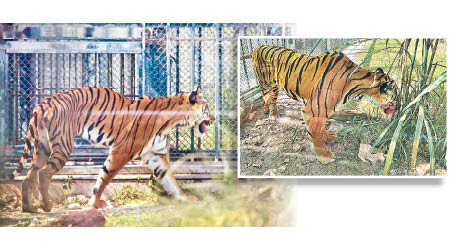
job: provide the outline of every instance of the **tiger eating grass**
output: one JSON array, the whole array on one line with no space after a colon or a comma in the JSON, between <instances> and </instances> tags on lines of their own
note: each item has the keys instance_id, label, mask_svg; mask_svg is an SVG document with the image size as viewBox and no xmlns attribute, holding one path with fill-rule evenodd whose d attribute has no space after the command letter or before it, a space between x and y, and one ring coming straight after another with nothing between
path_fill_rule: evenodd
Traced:
<instances>
[{"instance_id":1,"label":"tiger eating grass","mask_svg":"<svg viewBox=\"0 0 450 250\"><path fill-rule=\"evenodd\" d=\"M307 125L307 131L312 143L312 149L319 161L323 164L334 162L334 154L328 149L327 145L333 142L337 137L336 131L327 131L325 125L338 104L345 104L350 98L366 96L370 98L383 109L386 114L392 114L395 110L394 83L390 76L384 73L380 67L375 72L359 67L341 52L337 51L318 56L308 56L289 49L269 46L260 46L252 52L252 60L262 94L265 113L269 113L271 103L273 108L269 119L276 119L279 115L277 105L277 100L280 86L292 98L296 100L304 99L307 103L302 111L303 117Z\"/></svg>"},{"instance_id":2,"label":"tiger eating grass","mask_svg":"<svg viewBox=\"0 0 450 250\"><path fill-rule=\"evenodd\" d=\"M103 208L106 202L100 199L105 188L126 163L133 159L140 157L143 162L149 165L153 173L157 177L163 188L168 194L180 200L195 200L197 197L185 195L178 185L170 168L167 156L169 152L168 145L168 134L175 128L194 128L194 133L198 136L206 134L208 127L215 119L214 115L210 113L208 105L198 89L190 93L182 93L176 96L160 97L145 96L138 100L132 100L107 88L86 87L51 96L35 107L32 113L25 140L24 152L17 168L11 177L17 176L23 169L32 148L33 152L31 166L22 185L22 211L27 212L34 212L38 209L32 205L33 192L38 186L42 199L40 205L43 210L47 212L51 211L52 205L49 196L49 184L53 175L62 169L73 149L75 136L79 135L95 144L109 147L109 154L98 176L89 204L96 208Z\"/></svg>"}]
</instances>

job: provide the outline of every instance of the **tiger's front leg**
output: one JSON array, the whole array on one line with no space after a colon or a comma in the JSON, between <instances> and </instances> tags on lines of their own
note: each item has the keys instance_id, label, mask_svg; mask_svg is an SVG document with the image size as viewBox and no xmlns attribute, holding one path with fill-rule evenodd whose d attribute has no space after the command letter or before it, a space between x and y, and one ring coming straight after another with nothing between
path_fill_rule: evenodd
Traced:
<instances>
[{"instance_id":1,"label":"tiger's front leg","mask_svg":"<svg viewBox=\"0 0 450 250\"><path fill-rule=\"evenodd\" d=\"M304 118L307 125L307 130L309 135L312 142L312 149L315 154L317 158L322 164L326 164L330 163L334 161L334 154L330 151L326 145L328 143L335 139L337 135L332 131L327 131L325 127L326 121L327 123L328 118L322 117L312 117L304 113Z\"/></svg>"},{"instance_id":2,"label":"tiger's front leg","mask_svg":"<svg viewBox=\"0 0 450 250\"><path fill-rule=\"evenodd\" d=\"M126 152L115 151L113 150L108 157L98 175L96 183L93 190L93 195L89 201L89 205L90 205L97 209L102 208L106 205L105 201L101 199L102 194L107 186L111 181L125 165L130 159L130 158Z\"/></svg>"},{"instance_id":3,"label":"tiger's front leg","mask_svg":"<svg viewBox=\"0 0 450 250\"><path fill-rule=\"evenodd\" d=\"M163 154L155 154L149 153L142 157L142 158L146 164L150 167L153 173L157 178L166 193L174 197L179 200L186 201L194 201L198 199L194 196L186 196L178 185L175 179L167 159L167 155Z\"/></svg>"}]
</instances>

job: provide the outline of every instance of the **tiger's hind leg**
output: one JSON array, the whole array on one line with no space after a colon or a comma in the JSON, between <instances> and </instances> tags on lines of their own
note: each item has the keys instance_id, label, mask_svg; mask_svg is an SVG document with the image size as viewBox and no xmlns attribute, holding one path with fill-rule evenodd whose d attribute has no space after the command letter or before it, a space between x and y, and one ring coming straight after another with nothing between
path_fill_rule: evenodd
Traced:
<instances>
[{"instance_id":1,"label":"tiger's hind leg","mask_svg":"<svg viewBox=\"0 0 450 250\"><path fill-rule=\"evenodd\" d=\"M106 203L104 200L101 200L102 193L106 187L117 174L125 165L131 159L128 157L128 153L116 151L111 151L110 155L109 155L104 164L98 175L96 183L93 190L93 194L88 204L98 209L105 207Z\"/></svg>"},{"instance_id":2,"label":"tiger's hind leg","mask_svg":"<svg viewBox=\"0 0 450 250\"><path fill-rule=\"evenodd\" d=\"M39 190L42 198L40 206L46 212L50 212L52 208L52 204L50 200L49 191L49 186L53 175L63 168L71 153L73 148L75 135L70 135L67 133L63 133L60 135L52 138L50 142L51 153L48 160L46 165L38 172L39 182Z\"/></svg>"},{"instance_id":3,"label":"tiger's hind leg","mask_svg":"<svg viewBox=\"0 0 450 250\"><path fill-rule=\"evenodd\" d=\"M26 177L22 184L22 212L36 212L38 208L33 206L33 195L38 188L38 171L45 166L49 157L49 153L48 145L46 149L46 147L42 144L35 148L33 153L33 157L31 165Z\"/></svg>"},{"instance_id":4,"label":"tiger's hind leg","mask_svg":"<svg viewBox=\"0 0 450 250\"><path fill-rule=\"evenodd\" d=\"M277 84L273 84L272 87L270 95L271 101L271 102L273 105L273 109L269 117L271 120L275 120L279 115L279 113L277 105L277 100L279 93L279 87Z\"/></svg>"},{"instance_id":5,"label":"tiger's hind leg","mask_svg":"<svg viewBox=\"0 0 450 250\"><path fill-rule=\"evenodd\" d=\"M51 154L47 163L38 173L39 179L39 190L42 198L40 206L46 212L50 212L52 208L52 204L50 200L49 190L49 186L51 181L52 176L58 172L59 170L63 168L65 163L67 160L70 153L67 154L61 151L61 149L54 150Z\"/></svg>"},{"instance_id":6,"label":"tiger's hind leg","mask_svg":"<svg viewBox=\"0 0 450 250\"><path fill-rule=\"evenodd\" d=\"M263 109L265 114L269 114L270 108L271 99L270 94L270 88L266 88L262 86L264 85L260 85L260 86L262 93L263 105Z\"/></svg>"}]
</instances>

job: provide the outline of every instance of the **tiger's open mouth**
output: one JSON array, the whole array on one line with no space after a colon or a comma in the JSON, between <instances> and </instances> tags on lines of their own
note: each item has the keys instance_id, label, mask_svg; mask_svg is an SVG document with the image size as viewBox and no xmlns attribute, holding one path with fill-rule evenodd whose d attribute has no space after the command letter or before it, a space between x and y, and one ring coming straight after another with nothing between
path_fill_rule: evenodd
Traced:
<instances>
[{"instance_id":1,"label":"tiger's open mouth","mask_svg":"<svg viewBox=\"0 0 450 250\"><path fill-rule=\"evenodd\" d=\"M204 120L198 125L198 129L201 134L206 134L208 131L208 126L211 124L209 120Z\"/></svg>"},{"instance_id":2,"label":"tiger's open mouth","mask_svg":"<svg viewBox=\"0 0 450 250\"><path fill-rule=\"evenodd\" d=\"M194 124L194 132L196 136L200 136L201 137L205 135L208 131L209 130L209 126L215 121L215 116L212 114L207 114L199 120Z\"/></svg>"},{"instance_id":3,"label":"tiger's open mouth","mask_svg":"<svg viewBox=\"0 0 450 250\"><path fill-rule=\"evenodd\" d=\"M386 104L381 105L381 107L383 110L385 114L391 114L396 111L395 110L396 106L394 102L391 101Z\"/></svg>"}]
</instances>

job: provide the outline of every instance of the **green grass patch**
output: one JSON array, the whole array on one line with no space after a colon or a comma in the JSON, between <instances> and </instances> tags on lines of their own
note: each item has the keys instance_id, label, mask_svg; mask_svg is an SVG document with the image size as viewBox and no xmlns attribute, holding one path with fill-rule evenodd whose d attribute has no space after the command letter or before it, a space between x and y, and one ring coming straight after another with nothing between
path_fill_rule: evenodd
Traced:
<instances>
[{"instance_id":1,"label":"green grass patch","mask_svg":"<svg viewBox=\"0 0 450 250\"><path fill-rule=\"evenodd\" d=\"M139 185L138 183L132 184L126 184L118 189L114 190L113 197L113 201L118 205L124 205L129 203L142 202L140 201L153 202L157 202L158 194L151 184L151 180L148 185Z\"/></svg>"},{"instance_id":2,"label":"green grass patch","mask_svg":"<svg viewBox=\"0 0 450 250\"><path fill-rule=\"evenodd\" d=\"M130 214L119 216L106 215L107 222L106 225L111 227L120 226L134 226L138 227L161 226L188 226L192 227L203 226L285 226L289 225L289 216L286 211L286 197L289 197L289 188L284 185L278 185L272 182L263 182L241 183L235 182L231 184L219 184L215 187L215 191L208 190L204 191L196 189L196 195L202 198L200 201L190 203L177 201L172 199L160 198L161 205L155 206L154 210L136 214Z\"/></svg>"}]
</instances>

